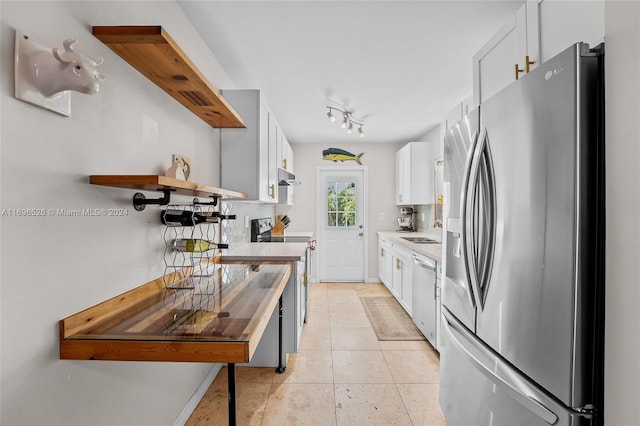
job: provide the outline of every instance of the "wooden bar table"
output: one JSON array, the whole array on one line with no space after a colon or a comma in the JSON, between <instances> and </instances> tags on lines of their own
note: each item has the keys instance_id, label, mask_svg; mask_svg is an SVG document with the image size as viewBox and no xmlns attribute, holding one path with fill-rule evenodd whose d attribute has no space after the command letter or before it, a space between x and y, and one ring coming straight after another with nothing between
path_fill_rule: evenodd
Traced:
<instances>
[{"instance_id":1,"label":"wooden bar table","mask_svg":"<svg viewBox=\"0 0 640 426\"><path fill-rule=\"evenodd\" d=\"M211 277L195 287L167 288L162 278L158 279L61 320L60 324L60 358L78 360L191 362L227 363L229 378L229 425L235 425L235 364L250 361L276 307L282 308L282 295L292 272L289 264L223 265ZM283 359L278 359L279 367L282 371ZM282 346L281 334L278 345ZM282 322L282 311L278 317Z\"/></svg>"}]
</instances>

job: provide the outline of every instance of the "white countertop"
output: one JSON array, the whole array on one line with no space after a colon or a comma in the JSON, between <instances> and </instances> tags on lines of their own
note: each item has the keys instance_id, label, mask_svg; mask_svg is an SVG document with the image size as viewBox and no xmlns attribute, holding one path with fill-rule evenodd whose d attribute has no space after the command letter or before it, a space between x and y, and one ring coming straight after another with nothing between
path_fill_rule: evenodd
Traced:
<instances>
[{"instance_id":1,"label":"white countertop","mask_svg":"<svg viewBox=\"0 0 640 426\"><path fill-rule=\"evenodd\" d=\"M283 236L293 236L297 237L301 236L303 237L307 237L312 240L313 235L313 231L288 231L285 229L282 235ZM279 235L277 234L272 234L275 235Z\"/></svg>"},{"instance_id":2,"label":"white countertop","mask_svg":"<svg viewBox=\"0 0 640 426\"><path fill-rule=\"evenodd\" d=\"M408 241L403 239L402 237L408 237L412 238L416 237L423 238L429 238L433 239L433 236L427 234L427 233L418 231L414 232L379 231L376 233L393 243L410 249L428 257L438 262L442 262L442 243L421 244Z\"/></svg>"},{"instance_id":3,"label":"white countertop","mask_svg":"<svg viewBox=\"0 0 640 426\"><path fill-rule=\"evenodd\" d=\"M257 243L249 243L227 250L222 251L220 263L244 262L291 262L301 260L305 255L307 247L307 243ZM290 233L289 236L295 233Z\"/></svg>"}]
</instances>

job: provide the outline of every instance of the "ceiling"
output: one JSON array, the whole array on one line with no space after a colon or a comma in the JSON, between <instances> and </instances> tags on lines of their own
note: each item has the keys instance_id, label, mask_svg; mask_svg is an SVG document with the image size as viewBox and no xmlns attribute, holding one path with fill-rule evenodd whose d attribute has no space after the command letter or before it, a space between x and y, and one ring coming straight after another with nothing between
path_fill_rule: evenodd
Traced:
<instances>
[{"instance_id":1,"label":"ceiling","mask_svg":"<svg viewBox=\"0 0 640 426\"><path fill-rule=\"evenodd\" d=\"M238 88L259 88L283 131L291 143L322 143L334 145L358 142L386 142L397 143L419 140L442 121L445 114L472 93L472 56L522 4L524 0L476 1L346 1L342 0L228 1L178 0L179 4ZM326 105L342 107L364 122L364 137L359 139L357 131L350 135L340 128L340 121L329 123Z\"/></svg>"}]
</instances>

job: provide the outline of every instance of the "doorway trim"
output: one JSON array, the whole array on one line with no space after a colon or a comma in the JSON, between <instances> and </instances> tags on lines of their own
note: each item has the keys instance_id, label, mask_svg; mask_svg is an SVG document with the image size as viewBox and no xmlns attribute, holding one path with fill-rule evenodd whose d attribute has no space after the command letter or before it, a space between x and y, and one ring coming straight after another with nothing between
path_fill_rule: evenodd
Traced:
<instances>
[{"instance_id":1,"label":"doorway trim","mask_svg":"<svg viewBox=\"0 0 640 426\"><path fill-rule=\"evenodd\" d=\"M362 223L363 227L363 274L361 282L366 283L369 275L368 268L368 220L369 216L368 211L368 167L364 165L357 166L316 166L316 206L315 210L316 220L316 234L318 237L318 241L322 241L324 235L323 216L320 212L325 201L324 196L324 190L321 177L322 172L341 171L362 171L363 175L363 189L362 193L363 213ZM322 256L317 256L316 260L317 268L317 282L323 282Z\"/></svg>"}]
</instances>

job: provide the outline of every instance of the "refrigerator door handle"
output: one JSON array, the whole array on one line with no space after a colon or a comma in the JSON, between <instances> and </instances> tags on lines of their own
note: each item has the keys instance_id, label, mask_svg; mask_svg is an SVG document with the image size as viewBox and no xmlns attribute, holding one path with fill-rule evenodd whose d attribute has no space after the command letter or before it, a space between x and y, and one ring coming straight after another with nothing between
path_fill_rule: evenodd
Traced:
<instances>
[{"instance_id":1,"label":"refrigerator door handle","mask_svg":"<svg viewBox=\"0 0 640 426\"><path fill-rule=\"evenodd\" d=\"M495 181L487 129L485 128L478 139L474 149L467 183L465 201L463 208L464 217L462 221L463 231L463 243L467 265L468 279L472 288L476 306L482 310L484 307L485 297L487 293L493 260L495 241L495 215L496 211L495 200Z\"/></svg>"},{"instance_id":2,"label":"refrigerator door handle","mask_svg":"<svg viewBox=\"0 0 640 426\"><path fill-rule=\"evenodd\" d=\"M472 153L467 175L466 184L463 191L464 197L462 221L462 231L464 254L467 276L475 301L475 305L482 309L482 298L480 292L480 288L477 259L478 241L476 216L474 210L474 206L477 200L478 194L477 187L480 164L480 158L484 144L486 129L485 129L475 143L471 152Z\"/></svg>"},{"instance_id":3,"label":"refrigerator door handle","mask_svg":"<svg viewBox=\"0 0 640 426\"><path fill-rule=\"evenodd\" d=\"M443 326L454 345L459 349L478 371L484 375L492 382L499 386L513 398L550 425L554 425L558 420L558 416L537 399L535 395L544 395L542 391L533 383L521 374L500 357L494 354L488 347L469 331L449 312L447 308L443 307L442 312L444 320Z\"/></svg>"},{"instance_id":4,"label":"refrigerator door handle","mask_svg":"<svg viewBox=\"0 0 640 426\"><path fill-rule=\"evenodd\" d=\"M489 285L495 250L496 220L496 193L494 169L489 141L488 130L485 128L480 139L478 152L480 153L479 181L481 185L482 203L479 215L483 222L479 225L481 229L475 233L482 232L482 247L477 247L479 258L478 293L480 297L479 304L482 310L484 306Z\"/></svg>"},{"instance_id":5,"label":"refrigerator door handle","mask_svg":"<svg viewBox=\"0 0 640 426\"><path fill-rule=\"evenodd\" d=\"M462 254L464 266L468 284L468 292L471 300L471 304L474 309L476 308L478 297L476 293L477 289L474 284L474 280L477 276L473 260L471 225L471 216L469 207L474 194L469 192L475 187L474 180L474 161L479 138L476 135L469 149L464 171L461 195L461 215L460 219L461 225Z\"/></svg>"}]
</instances>

